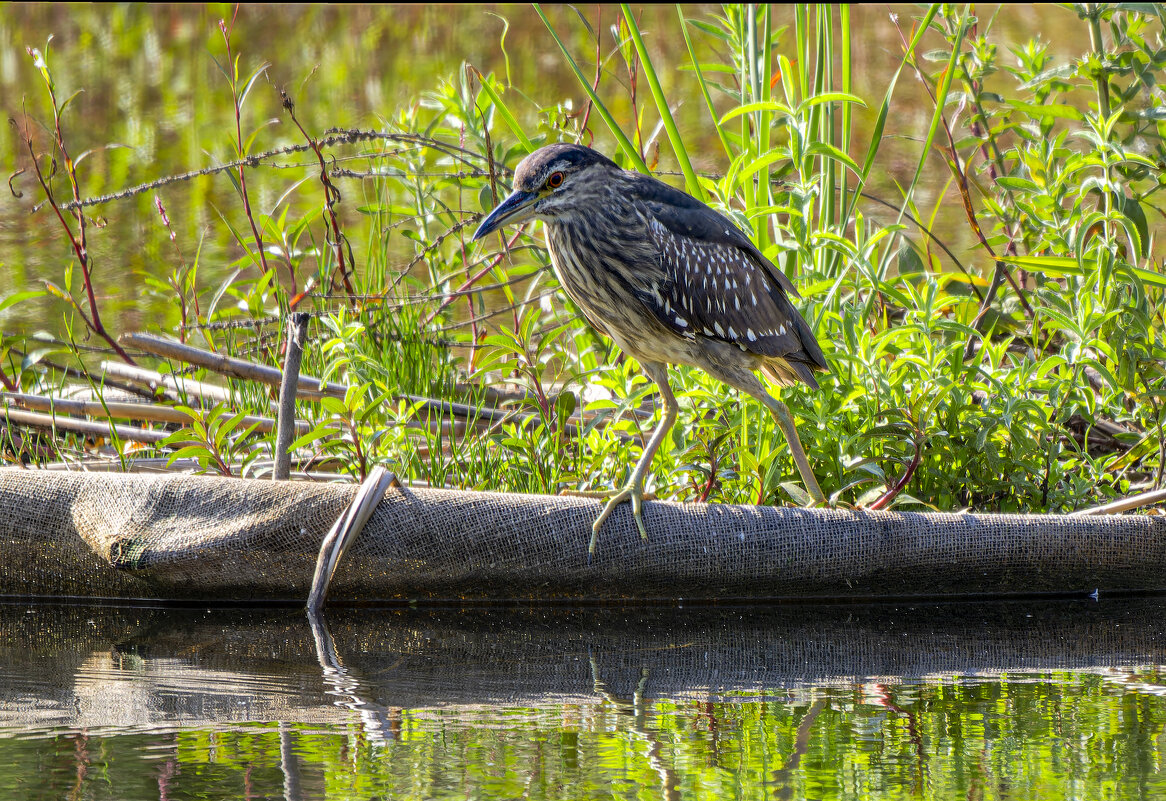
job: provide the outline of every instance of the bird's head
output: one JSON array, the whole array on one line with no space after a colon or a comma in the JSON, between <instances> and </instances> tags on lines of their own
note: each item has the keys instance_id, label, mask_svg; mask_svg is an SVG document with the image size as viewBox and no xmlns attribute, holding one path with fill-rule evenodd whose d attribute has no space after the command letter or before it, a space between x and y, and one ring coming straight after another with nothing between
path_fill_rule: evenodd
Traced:
<instances>
[{"instance_id":1,"label":"bird's head","mask_svg":"<svg viewBox=\"0 0 1166 801\"><path fill-rule=\"evenodd\" d=\"M536 218L548 221L591 208L596 196L608 182L603 179L620 170L615 163L595 150L581 145L563 143L546 146L527 156L517 167L513 186L514 191L483 220L472 238L477 240L509 224L517 224Z\"/></svg>"}]
</instances>

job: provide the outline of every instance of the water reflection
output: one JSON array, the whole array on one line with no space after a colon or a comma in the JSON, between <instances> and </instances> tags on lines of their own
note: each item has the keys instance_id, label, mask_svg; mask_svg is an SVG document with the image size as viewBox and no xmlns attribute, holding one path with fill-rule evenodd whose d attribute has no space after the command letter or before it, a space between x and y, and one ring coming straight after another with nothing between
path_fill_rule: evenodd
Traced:
<instances>
[{"instance_id":1,"label":"water reflection","mask_svg":"<svg viewBox=\"0 0 1166 801\"><path fill-rule=\"evenodd\" d=\"M950 797L1144 797L1164 788L1160 771L1166 717L1163 599L982 604L616 609L340 609L311 624L298 609L217 610L0 605L0 798L164 798L613 797L774 797L787 798Z\"/></svg>"}]
</instances>

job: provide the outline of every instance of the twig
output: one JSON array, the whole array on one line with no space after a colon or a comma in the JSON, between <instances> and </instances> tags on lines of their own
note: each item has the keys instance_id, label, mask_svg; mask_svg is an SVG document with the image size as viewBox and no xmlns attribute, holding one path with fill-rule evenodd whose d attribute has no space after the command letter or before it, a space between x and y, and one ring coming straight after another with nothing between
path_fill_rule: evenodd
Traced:
<instances>
[{"instance_id":1,"label":"twig","mask_svg":"<svg viewBox=\"0 0 1166 801\"><path fill-rule=\"evenodd\" d=\"M3 384L5 389L11 392L17 391L18 387L10 378L7 373L0 364L0 384Z\"/></svg>"},{"instance_id":2,"label":"twig","mask_svg":"<svg viewBox=\"0 0 1166 801\"><path fill-rule=\"evenodd\" d=\"M948 149L950 153L949 165L955 176L963 207L971 228L980 244L994 261L994 275L992 283L982 302L972 327L979 330L997 290L1001 283L1000 277L1006 278L1013 288L1026 315L1031 319L1036 315L1028 300L1026 295L1004 263L996 254L979 225L971 199L966 172L961 165L959 154L947 115L939 110L940 119L948 142ZM913 58L910 63L919 79L935 104L939 101ZM965 360L973 351L972 339L970 337L964 353ZM902 31L896 23L896 29L905 48L907 43Z\"/></svg>"},{"instance_id":3,"label":"twig","mask_svg":"<svg viewBox=\"0 0 1166 801\"><path fill-rule=\"evenodd\" d=\"M327 163L325 159L319 142L308 133L295 115L293 101L286 91L281 89L280 93L284 106L292 121L307 140L309 145L316 156L320 167L320 181L323 187L325 196L325 219L331 233L330 242L335 248L338 267L345 288L351 299L356 293L350 279L350 269L355 267L350 257L346 262L345 247L349 243L341 230L335 208L341 199L341 194L329 178Z\"/></svg>"},{"instance_id":4,"label":"twig","mask_svg":"<svg viewBox=\"0 0 1166 801\"><path fill-rule=\"evenodd\" d=\"M212 352L176 341L167 337L139 332L131 332L122 335L118 341L153 355L176 360L231 377L258 382L271 386L281 386L283 372L277 368ZM345 385L332 382L323 382L311 376L299 375L297 386L297 397L316 401L325 396L343 398L347 390Z\"/></svg>"},{"instance_id":5,"label":"twig","mask_svg":"<svg viewBox=\"0 0 1166 801\"><path fill-rule=\"evenodd\" d=\"M236 127L236 153L239 158L245 155L244 143L241 130L242 99L239 95L237 61L232 57L231 38L234 22L229 26L220 18L219 27L224 37L227 53L227 69L232 70L229 74L232 92ZM245 167L241 164L238 168L239 188L244 210L253 234L255 250L258 255L261 268L264 274L269 271L263 241L254 218L247 188ZM289 261L288 266L292 295L297 293L294 269ZM238 13L238 5L234 12Z\"/></svg>"},{"instance_id":6,"label":"twig","mask_svg":"<svg viewBox=\"0 0 1166 801\"><path fill-rule=\"evenodd\" d=\"M154 390L163 389L186 394L211 403L231 403L231 392L225 387L209 384L179 375L162 373L134 366L115 362L103 361L100 366L101 371L105 374L135 382L149 387Z\"/></svg>"},{"instance_id":7,"label":"twig","mask_svg":"<svg viewBox=\"0 0 1166 801\"><path fill-rule=\"evenodd\" d=\"M0 400L16 404L28 410L46 412L60 412L65 414L105 419L145 420L150 422L188 425L192 422L190 415L172 406L159 404L95 401L51 397L20 392L0 392ZM254 426L257 431L267 434L275 430L276 422L273 418L248 415L242 421L243 426ZM296 420L297 433L307 433L312 426L305 420Z\"/></svg>"},{"instance_id":8,"label":"twig","mask_svg":"<svg viewBox=\"0 0 1166 801\"><path fill-rule=\"evenodd\" d=\"M1103 505L1073 512L1068 516L1072 517L1117 514L1133 509L1159 503L1166 502L1166 489L1159 489L1122 499Z\"/></svg>"},{"instance_id":9,"label":"twig","mask_svg":"<svg viewBox=\"0 0 1166 801\"><path fill-rule=\"evenodd\" d=\"M55 430L59 429L96 437L108 437L115 434L119 440L155 445L160 443L169 436L169 432L152 430L129 426L98 422L51 414L21 410L6 406L0 416L0 420L6 420L17 424ZM192 442L183 442L176 445L199 444Z\"/></svg>"},{"instance_id":10,"label":"twig","mask_svg":"<svg viewBox=\"0 0 1166 801\"><path fill-rule=\"evenodd\" d=\"M100 379L96 382L106 388L116 389L139 396L147 400L154 400L156 393L150 390L144 389L139 384L106 379ZM90 382L94 381L93 376L86 372L70 366L61 364L48 359L41 359L36 363L36 367L44 367L60 373L66 376ZM28 354L14 347L10 351L22 359L27 358Z\"/></svg>"},{"instance_id":11,"label":"twig","mask_svg":"<svg viewBox=\"0 0 1166 801\"><path fill-rule=\"evenodd\" d=\"M57 202L51 184L57 165L56 156L50 156L52 170L47 178L44 174L34 148L31 132L26 122L20 134L31 159L33 170L47 200L65 231L81 269L90 314L85 314L67 289L56 290L68 301L91 331L109 343L120 358L132 365L134 360L126 354L106 330L102 322L93 287L92 276L92 265L87 247L85 214L78 208L73 212L79 228L75 233L66 220L62 209ZM69 154L64 140L61 119L62 108L58 106L53 81L47 65L39 51L26 47L27 52L34 58L46 84L53 111L55 144L63 159L74 202L79 202L80 198L76 172L76 164Z\"/></svg>"},{"instance_id":12,"label":"twig","mask_svg":"<svg viewBox=\"0 0 1166 801\"><path fill-rule=\"evenodd\" d=\"M458 297L463 294L467 294L471 287L478 281L490 273L508 254L509 249L514 245L523 234L521 226L508 241L504 239L505 245L503 251L500 251L491 259L480 270L469 277L455 290L447 295L439 304L421 323L422 328L428 325ZM475 326L479 318L471 317L468 324Z\"/></svg>"}]
</instances>

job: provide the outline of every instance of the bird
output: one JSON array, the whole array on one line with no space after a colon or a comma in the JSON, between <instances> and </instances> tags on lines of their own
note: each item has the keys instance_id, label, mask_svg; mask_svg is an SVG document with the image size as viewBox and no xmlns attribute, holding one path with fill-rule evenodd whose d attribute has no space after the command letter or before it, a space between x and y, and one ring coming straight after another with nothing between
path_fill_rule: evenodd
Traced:
<instances>
[{"instance_id":1,"label":"bird","mask_svg":"<svg viewBox=\"0 0 1166 801\"><path fill-rule=\"evenodd\" d=\"M668 381L668 365L691 365L760 401L775 418L786 439L806 489L816 505L825 501L786 405L768 393L755 372L759 370L779 387L802 383L818 390L815 373L830 370L818 341L790 299L800 297L793 283L730 219L694 197L650 175L622 168L602 153L577 143L546 144L525 157L515 169L512 192L483 219L472 237L475 242L506 226L542 220L552 264L561 286L593 328L634 358L657 386L662 404L662 421L648 441L625 486L611 491L568 491L572 494L609 499L594 523L588 553L594 555L603 524L620 504L629 502L641 538L649 539L643 519L644 485L653 457L677 418L677 404Z\"/></svg>"}]
</instances>

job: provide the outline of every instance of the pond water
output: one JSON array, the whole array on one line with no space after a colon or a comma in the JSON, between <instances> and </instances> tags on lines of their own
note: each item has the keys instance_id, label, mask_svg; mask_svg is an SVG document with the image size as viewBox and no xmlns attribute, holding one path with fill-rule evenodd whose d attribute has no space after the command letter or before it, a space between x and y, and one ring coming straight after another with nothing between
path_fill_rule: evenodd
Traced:
<instances>
[{"instance_id":1,"label":"pond water","mask_svg":"<svg viewBox=\"0 0 1166 801\"><path fill-rule=\"evenodd\" d=\"M516 608L338 609L313 625L296 609L193 609L26 605L0 605L0 797L18 799L333 799L444 798L1111 799L1163 797L1166 706L1166 599L1103 599L1099 601L615 609Z\"/></svg>"}]
</instances>

